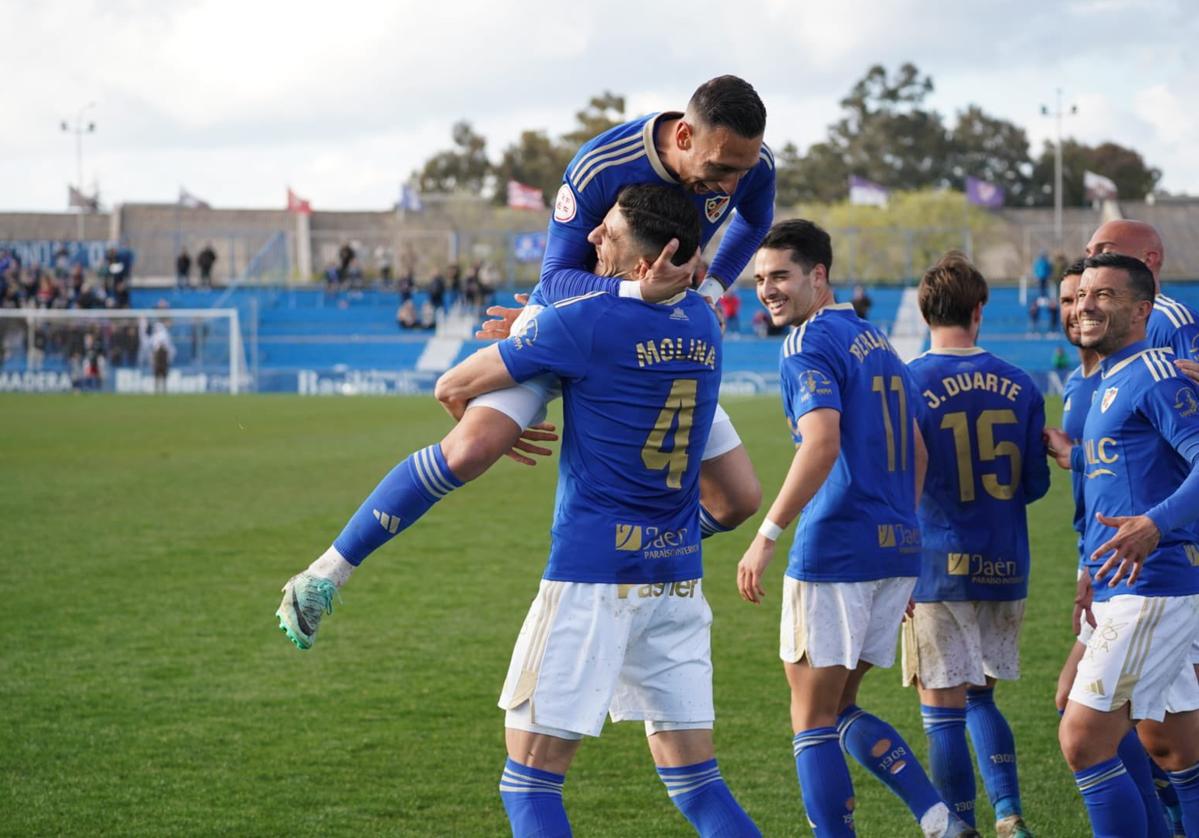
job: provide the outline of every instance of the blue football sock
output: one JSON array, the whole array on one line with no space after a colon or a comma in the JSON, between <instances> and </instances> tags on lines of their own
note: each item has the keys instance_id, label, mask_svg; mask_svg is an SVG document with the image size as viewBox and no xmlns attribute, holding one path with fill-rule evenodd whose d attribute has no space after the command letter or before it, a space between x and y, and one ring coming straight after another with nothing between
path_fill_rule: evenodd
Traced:
<instances>
[{"instance_id":1,"label":"blue football sock","mask_svg":"<svg viewBox=\"0 0 1199 838\"><path fill-rule=\"evenodd\" d=\"M853 815L854 806L852 781L838 741L837 729L830 727L816 727L797 733L793 740L793 752L796 760L797 772L807 816L817 835L841 838L854 836Z\"/></svg>"},{"instance_id":2,"label":"blue football sock","mask_svg":"<svg viewBox=\"0 0 1199 838\"><path fill-rule=\"evenodd\" d=\"M412 454L387 474L352 517L334 543L336 550L351 564L358 565L372 552L419 519L440 499L463 484L449 469L438 443Z\"/></svg>"},{"instance_id":3,"label":"blue football sock","mask_svg":"<svg viewBox=\"0 0 1199 838\"><path fill-rule=\"evenodd\" d=\"M1147 834L1146 812L1136 788L1119 757L1114 757L1091 767L1074 773L1076 784L1083 797L1092 828L1094 838L1145 838Z\"/></svg>"},{"instance_id":4,"label":"blue football sock","mask_svg":"<svg viewBox=\"0 0 1199 838\"><path fill-rule=\"evenodd\" d=\"M1148 759L1157 795L1176 834L1183 834L1183 828L1182 813L1178 796L1167 773L1151 759Z\"/></svg>"},{"instance_id":5,"label":"blue football sock","mask_svg":"<svg viewBox=\"0 0 1199 838\"><path fill-rule=\"evenodd\" d=\"M1117 754L1136 786L1146 812L1148 838L1171 838L1174 831L1167 819L1167 814L1163 805L1159 799L1151 767L1154 765L1146 753L1138 737L1134 726L1119 743ZM1165 782L1170 784L1163 771Z\"/></svg>"},{"instance_id":6,"label":"blue football sock","mask_svg":"<svg viewBox=\"0 0 1199 838\"><path fill-rule=\"evenodd\" d=\"M1199 762L1182 771L1168 772L1168 776L1177 796L1182 816L1182 823L1187 836L1199 836Z\"/></svg>"},{"instance_id":7,"label":"blue football sock","mask_svg":"<svg viewBox=\"0 0 1199 838\"><path fill-rule=\"evenodd\" d=\"M951 708L922 705L921 710L923 724L929 743L929 766L933 784L952 811L973 827L975 823L975 806L976 788L973 766L966 735L966 712L964 708Z\"/></svg>"},{"instance_id":8,"label":"blue football sock","mask_svg":"<svg viewBox=\"0 0 1199 838\"><path fill-rule=\"evenodd\" d=\"M843 748L857 761L881 781L905 803L918 821L933 807L943 802L905 740L891 725L851 704L838 718L838 730Z\"/></svg>"},{"instance_id":9,"label":"blue football sock","mask_svg":"<svg viewBox=\"0 0 1199 838\"><path fill-rule=\"evenodd\" d=\"M504 806L511 825L514 838L562 838L572 834L563 803L562 794L564 775L524 766L509 758L506 762L499 787Z\"/></svg>"},{"instance_id":10,"label":"blue football sock","mask_svg":"<svg viewBox=\"0 0 1199 838\"><path fill-rule=\"evenodd\" d=\"M704 762L682 767L657 767L658 774L665 785L671 800L693 826L700 836L726 838L760 838L761 834L753 822L736 801L721 775L715 758Z\"/></svg>"},{"instance_id":11,"label":"blue football sock","mask_svg":"<svg viewBox=\"0 0 1199 838\"><path fill-rule=\"evenodd\" d=\"M730 531L734 528L726 526L719 522L701 503L699 515L701 538L704 539L717 534Z\"/></svg>"},{"instance_id":12,"label":"blue football sock","mask_svg":"<svg viewBox=\"0 0 1199 838\"><path fill-rule=\"evenodd\" d=\"M967 691L966 725L977 757L981 776L997 820L1022 813L1014 739L1009 725L995 704L993 689Z\"/></svg>"}]
</instances>

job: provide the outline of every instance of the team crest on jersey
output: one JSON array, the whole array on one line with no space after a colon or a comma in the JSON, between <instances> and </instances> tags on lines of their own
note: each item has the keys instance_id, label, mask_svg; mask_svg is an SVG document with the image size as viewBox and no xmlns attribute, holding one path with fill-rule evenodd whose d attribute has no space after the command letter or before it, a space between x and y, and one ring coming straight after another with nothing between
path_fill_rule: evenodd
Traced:
<instances>
[{"instance_id":1,"label":"team crest on jersey","mask_svg":"<svg viewBox=\"0 0 1199 838\"><path fill-rule=\"evenodd\" d=\"M1178 390L1176 396L1176 400L1173 406L1178 410L1180 416L1185 418L1199 414L1199 398L1190 386L1186 385Z\"/></svg>"},{"instance_id":2,"label":"team crest on jersey","mask_svg":"<svg viewBox=\"0 0 1199 838\"><path fill-rule=\"evenodd\" d=\"M708 198L705 202L705 214L709 223L715 223L721 218L730 202L730 196L726 195L720 195Z\"/></svg>"},{"instance_id":3,"label":"team crest on jersey","mask_svg":"<svg viewBox=\"0 0 1199 838\"><path fill-rule=\"evenodd\" d=\"M801 386L800 393L801 400L806 401L817 395L830 395L832 391L832 381L822 372L815 369L807 369L799 377Z\"/></svg>"},{"instance_id":4,"label":"team crest on jersey","mask_svg":"<svg viewBox=\"0 0 1199 838\"><path fill-rule=\"evenodd\" d=\"M1101 403L1101 412L1105 413L1114 401L1118 392L1118 387L1111 387L1106 389L1103 395Z\"/></svg>"},{"instance_id":5,"label":"team crest on jersey","mask_svg":"<svg viewBox=\"0 0 1199 838\"><path fill-rule=\"evenodd\" d=\"M562 223L566 223L571 221L575 218L577 211L577 206L575 196L569 185L563 183L559 190L555 199L555 204L554 219Z\"/></svg>"}]
</instances>

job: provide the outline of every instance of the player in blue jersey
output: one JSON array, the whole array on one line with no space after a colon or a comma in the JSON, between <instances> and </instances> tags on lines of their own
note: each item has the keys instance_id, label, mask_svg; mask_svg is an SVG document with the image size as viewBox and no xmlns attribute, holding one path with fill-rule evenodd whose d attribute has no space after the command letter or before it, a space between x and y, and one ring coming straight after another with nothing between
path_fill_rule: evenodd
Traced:
<instances>
[{"instance_id":1,"label":"player in blue jersey","mask_svg":"<svg viewBox=\"0 0 1199 838\"><path fill-rule=\"evenodd\" d=\"M1047 431L1051 451L1061 466L1085 473L1086 520L1076 624L1082 612L1094 627L1076 674L1059 733L1063 754L1073 770L1096 835L1148 835L1147 810L1119 754L1120 741L1134 724L1145 747L1166 770L1177 793L1187 834L1199 834L1199 681L1189 659L1199 636L1199 390L1177 372L1168 349L1154 348L1145 338L1156 292L1153 274L1139 259L1106 252L1087 260L1075 303L1082 345L1095 350L1100 358L1100 383L1087 415L1081 445L1074 445L1061 429Z\"/></svg>"},{"instance_id":2,"label":"player in blue jersey","mask_svg":"<svg viewBox=\"0 0 1199 838\"><path fill-rule=\"evenodd\" d=\"M762 143L766 110L753 88L741 79L724 75L699 86L684 112L658 113L611 129L583 146L566 172L550 227L542 277L523 316L530 319L543 306L574 294L600 290L657 302L675 295L688 286L694 266L689 250L677 255L678 242L668 242L637 283L599 275L592 238L625 185L644 183L667 184L683 191L702 214L700 243L705 245L722 222L733 217L708 274L726 284L736 279L772 221L774 193L773 157ZM415 453L390 472L356 512L337 539L308 569L287 581L277 614L282 629L300 649L310 648L323 615L330 612L334 593L370 553L412 524L439 499L482 474L504 454L532 466L530 455L549 455L538 443L555 439L549 426L539 426L547 402L559 392L555 377L547 375L475 400L442 442ZM705 536L727 531L756 513L762 494L749 457L727 415L720 409L703 451L701 521ZM417 502L403 503L395 499L420 480Z\"/></svg>"},{"instance_id":3,"label":"player in blue jersey","mask_svg":"<svg viewBox=\"0 0 1199 838\"><path fill-rule=\"evenodd\" d=\"M539 591L522 628L499 702L506 712L507 763L499 786L515 836L570 834L561 795L564 776L584 736L598 736L605 721L643 720L654 762L671 798L702 836L747 836L760 834L721 780L712 745L713 708L709 632L712 615L702 593L699 506L699 454L714 417L720 378L721 336L715 315L701 295L689 290L659 305L598 291L545 306L516 335L469 358L438 381L438 397L455 413L471 398L549 372L563 381L564 433L550 554ZM678 190L647 185L627 187L605 218L596 245L599 263L616 275L639 277L667 238L690 222L692 242L697 237L695 209Z\"/></svg>"},{"instance_id":4,"label":"player in blue jersey","mask_svg":"<svg viewBox=\"0 0 1199 838\"><path fill-rule=\"evenodd\" d=\"M996 681L1019 678L1019 640L1024 614L1030 569L1026 506L1049 490L1049 472L1044 449L1044 400L1028 374L976 345L989 290L982 274L959 252L949 252L924 274L917 292L921 312L931 331L931 349L908 364L920 396L917 402L920 429L928 451L928 465L919 512L924 559L914 593L915 611L903 630L904 683L917 682L933 780L945 801L968 823L974 824L975 782L967 739L967 729L995 816L998 837L1032 836L1023 821L1014 739L1009 725L993 699Z\"/></svg>"},{"instance_id":5,"label":"player in blue jersey","mask_svg":"<svg viewBox=\"0 0 1199 838\"><path fill-rule=\"evenodd\" d=\"M833 256L829 234L808 220L777 223L755 257L756 290L774 325L795 327L781 348L780 377L784 409L797 450L784 483L759 532L738 565L738 586L743 599L758 604L764 595L762 580L783 529L803 511L790 554L783 588L780 651L790 689L794 754L805 807L818 836L853 835L853 790L842 747L903 799L928 835L976 835L940 798L908 745L893 727L855 705L858 688L867 669L893 664L898 629L920 570L920 536L915 510L926 455L913 410L919 395L907 370L882 332L855 314L851 305L835 303L829 279Z\"/></svg>"}]
</instances>

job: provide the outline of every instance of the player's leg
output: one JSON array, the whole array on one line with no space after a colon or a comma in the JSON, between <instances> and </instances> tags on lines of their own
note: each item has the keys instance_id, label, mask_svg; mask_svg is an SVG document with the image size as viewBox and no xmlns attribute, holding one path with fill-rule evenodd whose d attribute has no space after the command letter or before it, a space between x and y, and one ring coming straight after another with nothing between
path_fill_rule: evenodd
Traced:
<instances>
[{"instance_id":1,"label":"player's leg","mask_svg":"<svg viewBox=\"0 0 1199 838\"><path fill-rule=\"evenodd\" d=\"M543 836L556 838L572 835L563 800L563 790L566 773L582 739L533 732L509 727L505 732L507 757L499 785L500 794L515 838L526 836Z\"/></svg>"},{"instance_id":2,"label":"player's leg","mask_svg":"<svg viewBox=\"0 0 1199 838\"><path fill-rule=\"evenodd\" d=\"M840 745L836 726L838 705L851 671L842 666L813 666L805 653L798 661L784 661L784 669L791 692L791 714L793 733L793 751L804 806L818 836L854 836L854 797L852 781Z\"/></svg>"},{"instance_id":3,"label":"player's leg","mask_svg":"<svg viewBox=\"0 0 1199 838\"><path fill-rule=\"evenodd\" d=\"M838 586L843 605L866 616L858 663L848 679L841 698L837 726L843 748L903 801L920 824L925 835L935 837L977 834L969 825L951 811L929 779L908 743L892 725L856 705L857 693L862 677L873 666L890 667L894 662L896 636L915 582L915 578L896 578Z\"/></svg>"},{"instance_id":4,"label":"player's leg","mask_svg":"<svg viewBox=\"0 0 1199 838\"><path fill-rule=\"evenodd\" d=\"M609 712L614 721L639 720L645 723L647 739L659 777L673 803L701 836L760 836L760 832L733 796L722 775L713 751L712 732L715 714L712 699L712 673L710 643L711 611L703 595L699 579L655 585L618 586L618 595L635 602L637 612Z\"/></svg>"},{"instance_id":5,"label":"player's leg","mask_svg":"<svg viewBox=\"0 0 1199 838\"><path fill-rule=\"evenodd\" d=\"M1167 700L1167 713L1163 721L1143 720L1136 726L1141 740L1155 761L1164 769L1171 788L1176 794L1180 819L1185 835L1199 835L1199 687L1192 667L1188 665L1172 685Z\"/></svg>"},{"instance_id":6,"label":"player's leg","mask_svg":"<svg viewBox=\"0 0 1199 838\"><path fill-rule=\"evenodd\" d=\"M332 597L367 556L417 521L446 495L482 474L518 441L523 428L540 417L554 383L534 381L477 399L441 442L414 452L391 470L360 506L334 542L307 570L291 578L283 587L283 599L276 613L282 630L302 650L312 646L323 615L332 612Z\"/></svg>"},{"instance_id":7,"label":"player's leg","mask_svg":"<svg viewBox=\"0 0 1199 838\"><path fill-rule=\"evenodd\" d=\"M972 603L960 602L916 603L912 617L904 622L902 633L903 684L916 686L920 697L922 722L929 744L929 768L934 785L951 810L973 826L976 791L974 771L966 732L966 686L970 683L983 683L985 678L978 627Z\"/></svg>"},{"instance_id":8,"label":"player's leg","mask_svg":"<svg viewBox=\"0 0 1199 838\"><path fill-rule=\"evenodd\" d=\"M1024 823L1018 776L1018 764L1014 738L1010 726L993 698L997 680L1013 681L1019 678L1019 640L1026 600L983 601L972 603L986 686L970 686L967 692L966 715L967 728L977 757L979 770L996 817L997 833L1002 838L1032 835ZM971 678L971 684L979 684L978 680Z\"/></svg>"},{"instance_id":9,"label":"player's leg","mask_svg":"<svg viewBox=\"0 0 1199 838\"><path fill-rule=\"evenodd\" d=\"M1074 701L1072 695L1065 710L1059 730L1059 741L1064 756L1075 777L1076 784L1082 796L1095 838L1137 838L1148 835L1148 816L1140 795L1117 753L1120 740L1131 727L1127 704L1114 711L1100 711Z\"/></svg>"},{"instance_id":10,"label":"player's leg","mask_svg":"<svg viewBox=\"0 0 1199 838\"><path fill-rule=\"evenodd\" d=\"M700 514L701 528L704 537L734 529L757 512L761 502L761 487L748 454L726 412L718 404L704 452L700 475L701 510Z\"/></svg>"}]
</instances>

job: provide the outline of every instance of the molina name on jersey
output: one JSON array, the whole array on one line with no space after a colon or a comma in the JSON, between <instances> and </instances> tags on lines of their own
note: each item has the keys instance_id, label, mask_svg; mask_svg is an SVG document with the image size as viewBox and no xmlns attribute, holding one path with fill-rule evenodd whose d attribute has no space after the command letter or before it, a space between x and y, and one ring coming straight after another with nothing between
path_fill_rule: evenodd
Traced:
<instances>
[{"instance_id":1,"label":"molina name on jersey","mask_svg":"<svg viewBox=\"0 0 1199 838\"><path fill-rule=\"evenodd\" d=\"M662 162L655 144L655 128L661 121L683 116L675 111L647 115L605 131L583 145L566 169L549 225L540 281L530 299L540 305L596 290L618 294L621 280L595 276L586 270L594 266L595 252L587 237L613 207L622 188L635 184L680 184ZM723 193L689 194L701 220L701 247L706 245L723 222L733 219L709 268L709 274L728 284L736 280L772 225L775 194L774 158L769 148L763 143L757 165L742 178L731 196Z\"/></svg>"},{"instance_id":2,"label":"molina name on jersey","mask_svg":"<svg viewBox=\"0 0 1199 838\"><path fill-rule=\"evenodd\" d=\"M1025 505L1042 497L1048 489L1050 478L1042 436L1045 421L1043 398L1026 372L980 348L929 350L908 365L920 394L917 413L929 460L919 512L924 558L913 598L919 602L1024 599L1027 595L1030 561Z\"/></svg>"},{"instance_id":3,"label":"molina name on jersey","mask_svg":"<svg viewBox=\"0 0 1199 838\"><path fill-rule=\"evenodd\" d=\"M543 308L523 331L498 344L511 377L521 382L547 372L559 376L563 384L564 428L549 561L543 576L547 580L628 584L674 582L702 576L699 519L699 468L716 407L720 378L721 336L715 316L703 298L691 290L667 304L651 304L598 291Z\"/></svg>"},{"instance_id":4,"label":"molina name on jersey","mask_svg":"<svg viewBox=\"0 0 1199 838\"><path fill-rule=\"evenodd\" d=\"M801 417L814 409L829 408L840 412L840 452L831 473L802 512L789 557L787 575L800 580L828 582L866 581L890 577L919 576L920 536L915 513L913 411L917 394L907 369L881 331L856 315L849 303L824 307L788 335L781 349L780 372L783 406L796 444L803 443L797 426Z\"/></svg>"},{"instance_id":5,"label":"molina name on jersey","mask_svg":"<svg viewBox=\"0 0 1199 838\"><path fill-rule=\"evenodd\" d=\"M1072 468L1085 471L1086 524L1082 562L1092 575L1108 557L1090 558L1116 531L1097 522L1094 516L1132 516L1144 514L1176 491L1191 471L1191 464L1199 455L1199 392L1172 364L1173 353L1140 341L1104 359L1100 366L1102 378L1086 418L1082 445L1072 451ZM1124 579L1114 589L1102 583L1094 587L1097 602L1128 593L1144 596L1181 596L1199 593L1199 523L1162 533L1158 546L1150 553L1136 582L1130 586Z\"/></svg>"}]
</instances>

